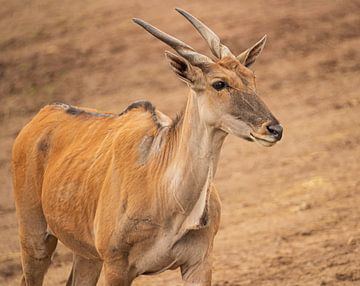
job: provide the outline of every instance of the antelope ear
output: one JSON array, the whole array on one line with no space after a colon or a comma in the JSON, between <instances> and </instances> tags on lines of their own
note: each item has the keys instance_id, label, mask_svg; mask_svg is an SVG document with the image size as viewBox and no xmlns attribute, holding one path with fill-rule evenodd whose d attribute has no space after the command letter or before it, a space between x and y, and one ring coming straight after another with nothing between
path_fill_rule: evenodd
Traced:
<instances>
[{"instance_id":1,"label":"antelope ear","mask_svg":"<svg viewBox=\"0 0 360 286\"><path fill-rule=\"evenodd\" d=\"M267 36L265 35L264 37L253 46L242 53L238 56L237 57L237 58L244 66L249 67L252 65L260 54L263 49L266 42L266 40Z\"/></svg>"},{"instance_id":2,"label":"antelope ear","mask_svg":"<svg viewBox=\"0 0 360 286\"><path fill-rule=\"evenodd\" d=\"M165 56L166 58L169 62L170 66L177 76L183 81L191 85L193 85L196 77L196 72L194 68L188 61L183 58L168 51L165 51Z\"/></svg>"}]
</instances>

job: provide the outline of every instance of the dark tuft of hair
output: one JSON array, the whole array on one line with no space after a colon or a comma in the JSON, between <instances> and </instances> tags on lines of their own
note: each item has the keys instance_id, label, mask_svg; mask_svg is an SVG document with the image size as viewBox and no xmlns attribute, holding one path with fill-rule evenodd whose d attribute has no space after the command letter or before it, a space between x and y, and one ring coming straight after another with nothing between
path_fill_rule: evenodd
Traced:
<instances>
[{"instance_id":1,"label":"dark tuft of hair","mask_svg":"<svg viewBox=\"0 0 360 286\"><path fill-rule=\"evenodd\" d=\"M66 113L74 116L78 116L82 115L98 117L111 117L116 115L109 113L103 113L87 111L77 107L71 106L71 105L59 102L56 102L51 104L53 106L59 107L63 109Z\"/></svg>"},{"instance_id":2,"label":"dark tuft of hair","mask_svg":"<svg viewBox=\"0 0 360 286\"><path fill-rule=\"evenodd\" d=\"M151 102L143 100L144 101L137 101L129 105L124 111L119 114L119 116L123 115L130 111L130 110L138 108L143 108L143 110L150 113L155 124L156 124L157 128L161 128L162 126L160 122L158 120L156 113L156 109L154 105Z\"/></svg>"}]
</instances>

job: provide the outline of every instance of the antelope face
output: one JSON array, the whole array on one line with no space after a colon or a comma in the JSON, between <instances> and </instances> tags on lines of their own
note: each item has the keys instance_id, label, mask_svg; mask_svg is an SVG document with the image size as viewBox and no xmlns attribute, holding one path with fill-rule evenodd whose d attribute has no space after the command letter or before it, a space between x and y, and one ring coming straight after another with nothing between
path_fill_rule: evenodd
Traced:
<instances>
[{"instance_id":1,"label":"antelope face","mask_svg":"<svg viewBox=\"0 0 360 286\"><path fill-rule=\"evenodd\" d=\"M203 86L203 92L198 90L200 105L202 108L202 115L208 123L226 132L250 141L255 141L265 146L271 146L281 139L282 135L282 128L280 124L257 94L256 89L255 76L253 72L237 60L230 57L227 57L203 69L203 78L199 79L202 83L198 83L193 86Z\"/></svg>"},{"instance_id":2,"label":"antelope face","mask_svg":"<svg viewBox=\"0 0 360 286\"><path fill-rule=\"evenodd\" d=\"M265 45L266 36L253 46L236 57L228 48L222 44L217 35L204 24L186 11L176 8L199 32L209 45L210 49L217 59L214 61L208 57L197 52L191 47L179 40L163 32L140 19L133 20L153 35L173 48L180 56L166 51L166 56L171 66L180 79L186 82L191 89L197 94L198 104L201 118L208 125L250 141L255 141L265 146L271 146L281 139L283 130L279 123L256 93L255 74L248 68L253 64Z\"/></svg>"}]
</instances>

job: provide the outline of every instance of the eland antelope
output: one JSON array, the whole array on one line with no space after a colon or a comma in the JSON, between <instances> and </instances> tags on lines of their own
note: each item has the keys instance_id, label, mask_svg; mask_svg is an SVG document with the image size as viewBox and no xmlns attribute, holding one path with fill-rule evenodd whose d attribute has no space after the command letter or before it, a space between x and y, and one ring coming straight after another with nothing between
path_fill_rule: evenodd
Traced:
<instances>
[{"instance_id":1,"label":"eland antelope","mask_svg":"<svg viewBox=\"0 0 360 286\"><path fill-rule=\"evenodd\" d=\"M45 106L21 131L14 144L12 157L13 181L19 229L23 273L21 285L42 285L45 273L50 264L58 239L73 252L73 264L67 285L96 285L103 267L106 285L129 286L138 275L156 274L169 269L179 268L185 285L211 285L213 239L219 228L220 212L220 201L213 183L220 151L225 137L229 134L267 146L274 144L282 138L282 127L256 93L254 73L249 69L264 47L266 37L236 57L207 26L184 10L175 9L190 22L207 42L216 60L195 51L192 47L139 19L133 21L175 50L177 55L166 51L166 57L178 77L187 84L190 90L185 109L176 119L171 119L146 101L135 102L120 114L102 113L61 103Z\"/></svg>"}]
</instances>

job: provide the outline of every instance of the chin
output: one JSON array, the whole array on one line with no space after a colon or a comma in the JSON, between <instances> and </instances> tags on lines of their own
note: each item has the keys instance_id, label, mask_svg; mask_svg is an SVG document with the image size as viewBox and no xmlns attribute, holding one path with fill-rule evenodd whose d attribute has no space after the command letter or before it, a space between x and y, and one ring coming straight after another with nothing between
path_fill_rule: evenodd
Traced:
<instances>
[{"instance_id":1,"label":"chin","mask_svg":"<svg viewBox=\"0 0 360 286\"><path fill-rule=\"evenodd\" d=\"M260 140L255 139L255 142L262 146L266 147L270 147L276 144L276 142L271 142L263 140L260 139Z\"/></svg>"},{"instance_id":2,"label":"chin","mask_svg":"<svg viewBox=\"0 0 360 286\"><path fill-rule=\"evenodd\" d=\"M250 137L252 140L252 141L257 143L262 146L266 147L270 147L276 144L277 142L277 140L274 140L271 136L270 138L264 137L261 138L253 135L253 134L250 133Z\"/></svg>"}]
</instances>

